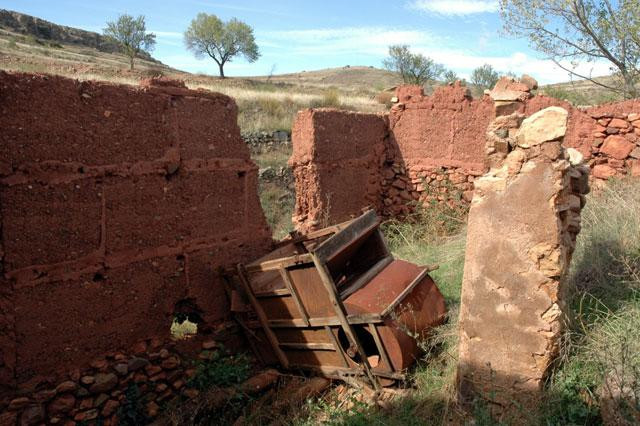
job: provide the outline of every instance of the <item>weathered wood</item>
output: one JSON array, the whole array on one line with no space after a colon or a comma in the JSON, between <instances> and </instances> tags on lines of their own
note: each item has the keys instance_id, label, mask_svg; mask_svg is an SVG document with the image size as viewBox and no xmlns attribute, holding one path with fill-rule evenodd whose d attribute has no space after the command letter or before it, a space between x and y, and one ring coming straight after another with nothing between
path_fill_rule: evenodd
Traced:
<instances>
[{"instance_id":1,"label":"weathered wood","mask_svg":"<svg viewBox=\"0 0 640 426\"><path fill-rule=\"evenodd\" d=\"M324 327L330 338L336 351L340 353L344 368L345 367L349 367L349 363L345 354L338 340L332 330L330 326L326 326Z\"/></svg>"},{"instance_id":2,"label":"weathered wood","mask_svg":"<svg viewBox=\"0 0 640 426\"><path fill-rule=\"evenodd\" d=\"M375 389L380 389L380 384L373 374L365 352L357 336L347 318L344 307L341 302L337 294L336 288L326 265L317 255L316 253L312 253L312 257L322 281L327 291L328 298L333 306L336 314L347 337L356 347L357 351L360 356L362 365L368 378L371 382ZM371 215L364 215L365 219L367 216L371 217ZM372 218L376 219L375 213ZM361 223L369 223L364 221Z\"/></svg>"},{"instance_id":3,"label":"weathered wood","mask_svg":"<svg viewBox=\"0 0 640 426\"><path fill-rule=\"evenodd\" d=\"M309 326L312 327L335 326L340 326L341 324L337 317L318 317L314 318L309 318L309 323L308 325L300 319L282 320L269 320L269 325L273 328L301 328ZM350 324L358 324L379 323L383 322L383 318L378 314L362 314L360 315L347 315L347 318Z\"/></svg>"},{"instance_id":4,"label":"weathered wood","mask_svg":"<svg viewBox=\"0 0 640 426\"><path fill-rule=\"evenodd\" d=\"M282 278L293 299L295 304L299 311L301 317L304 323L308 326L309 324L309 318L306 310L295 287L295 286L290 277L289 272L286 268L280 268L279 271Z\"/></svg>"},{"instance_id":5,"label":"weathered wood","mask_svg":"<svg viewBox=\"0 0 640 426\"><path fill-rule=\"evenodd\" d=\"M369 330L373 337L377 348L382 358L383 362L385 362L389 369L389 371L394 371L394 368L390 361L385 347L381 340L380 336L377 329L377 325L369 323Z\"/></svg>"},{"instance_id":6,"label":"weathered wood","mask_svg":"<svg viewBox=\"0 0 640 426\"><path fill-rule=\"evenodd\" d=\"M312 263L312 259L310 253L305 253L282 258L264 261L257 263L253 263L246 265L245 269L248 273L263 272L277 270L283 267Z\"/></svg>"},{"instance_id":7,"label":"weathered wood","mask_svg":"<svg viewBox=\"0 0 640 426\"><path fill-rule=\"evenodd\" d=\"M390 305L385 308L381 314L382 317L384 317L394 310L399 303L415 288L417 284L418 284L427 276L429 272L437 268L437 266L433 269L433 266L425 266L422 272L396 297Z\"/></svg>"},{"instance_id":8,"label":"weathered wood","mask_svg":"<svg viewBox=\"0 0 640 426\"><path fill-rule=\"evenodd\" d=\"M372 210L356 219L339 233L326 240L312 251L313 256L324 263L343 250L363 235L375 229L380 223L374 211Z\"/></svg>"},{"instance_id":9,"label":"weathered wood","mask_svg":"<svg viewBox=\"0 0 640 426\"><path fill-rule=\"evenodd\" d=\"M359 289L365 285L370 281L377 275L387 266L393 261L393 257L388 256L381 259L366 272L356 280L345 288L340 292L340 298L344 300Z\"/></svg>"},{"instance_id":10,"label":"weathered wood","mask_svg":"<svg viewBox=\"0 0 640 426\"><path fill-rule=\"evenodd\" d=\"M333 344L329 343L318 343L310 342L308 343L281 343L279 344L281 348L291 349L308 350L320 350L337 351Z\"/></svg>"},{"instance_id":11,"label":"weathered wood","mask_svg":"<svg viewBox=\"0 0 640 426\"><path fill-rule=\"evenodd\" d=\"M269 326L267 317L258 301L254 295L247 277L243 264L238 264L237 269L239 278L249 300L253 307L267 337L278 359L284 368L289 368L289 363L287 357L280 348L277 338Z\"/></svg>"},{"instance_id":12,"label":"weathered wood","mask_svg":"<svg viewBox=\"0 0 640 426\"><path fill-rule=\"evenodd\" d=\"M274 290L255 292L254 295L258 298L279 297L287 296L291 296L290 290L286 289L276 289Z\"/></svg>"}]
</instances>

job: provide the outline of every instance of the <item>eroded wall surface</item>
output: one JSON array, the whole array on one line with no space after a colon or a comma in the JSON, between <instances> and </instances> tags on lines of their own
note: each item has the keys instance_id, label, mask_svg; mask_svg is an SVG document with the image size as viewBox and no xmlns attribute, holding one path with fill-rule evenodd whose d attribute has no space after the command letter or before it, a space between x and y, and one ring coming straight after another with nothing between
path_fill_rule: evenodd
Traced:
<instances>
[{"instance_id":1,"label":"eroded wall surface","mask_svg":"<svg viewBox=\"0 0 640 426\"><path fill-rule=\"evenodd\" d=\"M141 341L167 341L177 301L192 306L208 326L224 318L228 310L223 284L217 280L216 268L252 259L264 253L272 242L257 195L257 170L242 139L236 122L237 107L231 98L210 92L188 90L179 82L156 80L143 87L130 87L52 77L0 72L0 323L0 384L5 390L39 382L44 375L50 384L65 378L71 368L79 368L107 352L126 351Z\"/></svg>"},{"instance_id":2,"label":"eroded wall surface","mask_svg":"<svg viewBox=\"0 0 640 426\"><path fill-rule=\"evenodd\" d=\"M485 145L486 128L495 117L518 113L528 116L550 106L563 107L568 113L568 123L562 146L580 151L590 168L596 187L610 177L640 176L640 101L627 101L583 109L576 108L564 101L533 94L538 85L532 78L524 76L520 81L502 78L493 90L480 99L472 99L467 90L458 83L438 88L432 96L424 96L422 88L414 86L402 86L397 89L397 101L386 118L387 127L368 126L366 130L359 127L365 118L382 124L384 117L325 109L319 114L311 110L300 113L294 125L292 165L296 180L296 209L293 220L301 230L317 227L323 214L323 223L335 222L356 214L365 206L375 207L379 214L389 217L410 213L418 205L428 206L434 203L448 203L452 208L470 202L473 196L474 181L491 167ZM351 163L345 162L339 150L351 141L354 151ZM505 152L513 147L497 146ZM357 157L360 163L352 161Z\"/></svg>"},{"instance_id":3,"label":"eroded wall surface","mask_svg":"<svg viewBox=\"0 0 640 426\"><path fill-rule=\"evenodd\" d=\"M488 401L490 410L500 413L516 412L536 403L549 367L557 354L564 322L563 280L568 268L580 228L580 212L585 203L584 195L589 191L588 180L589 168L581 163L584 158L576 151L568 151L561 145L567 129L568 112L560 107L549 107L528 117L518 113L499 117L491 125L487 142L492 155L492 169L475 181L475 191L469 213L459 327L458 388L464 401L471 402L478 397ZM498 138L515 147L507 155L493 150Z\"/></svg>"},{"instance_id":4,"label":"eroded wall surface","mask_svg":"<svg viewBox=\"0 0 640 426\"><path fill-rule=\"evenodd\" d=\"M382 115L347 112L329 109L307 110L298 112L292 131L293 153L289 163L295 176L296 204L293 221L297 228L303 230L317 229L335 223L346 220L366 206L378 207L382 182L380 171L385 159L388 119Z\"/></svg>"}]
</instances>

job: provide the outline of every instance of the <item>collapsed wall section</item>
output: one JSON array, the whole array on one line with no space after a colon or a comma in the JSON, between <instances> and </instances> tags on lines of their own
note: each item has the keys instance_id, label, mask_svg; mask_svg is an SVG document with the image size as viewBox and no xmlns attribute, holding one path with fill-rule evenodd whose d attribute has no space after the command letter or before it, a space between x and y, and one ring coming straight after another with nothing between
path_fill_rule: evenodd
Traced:
<instances>
[{"instance_id":1,"label":"collapsed wall section","mask_svg":"<svg viewBox=\"0 0 640 426\"><path fill-rule=\"evenodd\" d=\"M307 109L298 113L292 129L293 153L289 161L295 179L296 205L293 217L294 224L300 230L311 230L346 220L366 206L379 208L382 181L380 171L385 160L387 130L388 126L387 117L382 115L348 112L331 109Z\"/></svg>"},{"instance_id":2,"label":"collapsed wall section","mask_svg":"<svg viewBox=\"0 0 640 426\"><path fill-rule=\"evenodd\" d=\"M224 318L228 310L224 290L215 273L216 269L260 256L270 247L271 239L257 195L257 170L239 133L236 103L229 97L215 93L187 90L181 82L154 80L139 88L92 82L81 82L59 77L0 73L0 325L0 384L5 391L46 379L50 383L64 379L72 368L82 367L103 354L129 350L135 343L150 339L167 341L177 303L187 301L196 309L205 329Z\"/></svg>"}]
</instances>

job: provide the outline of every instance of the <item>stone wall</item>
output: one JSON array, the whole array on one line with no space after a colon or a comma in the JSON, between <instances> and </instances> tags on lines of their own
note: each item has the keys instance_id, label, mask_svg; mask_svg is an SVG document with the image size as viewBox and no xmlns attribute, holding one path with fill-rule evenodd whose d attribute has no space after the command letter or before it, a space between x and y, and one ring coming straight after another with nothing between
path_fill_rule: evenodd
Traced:
<instances>
[{"instance_id":1,"label":"stone wall","mask_svg":"<svg viewBox=\"0 0 640 426\"><path fill-rule=\"evenodd\" d=\"M563 280L568 268L580 228L580 212L585 203L584 195L588 192L588 166L582 164L583 156L575 149L563 147L562 140L566 133L568 112L560 107L550 107L527 117L517 112L499 117L490 125L486 148L490 153L491 170L475 181L475 190L469 213L459 327L460 331L458 378L458 388L465 403L479 397L484 399L494 414L516 412L536 403L547 372L556 354L564 323ZM495 149L498 140L503 140L510 148L506 154Z\"/></svg>"},{"instance_id":2,"label":"stone wall","mask_svg":"<svg viewBox=\"0 0 640 426\"><path fill-rule=\"evenodd\" d=\"M365 206L375 207L381 215L390 217L409 213L417 206L435 203L467 204L473 196L474 180L488 170L490 152L486 152L485 137L487 127L494 118L516 112L528 116L550 106L559 106L568 111L568 122L563 144L580 152L591 169L596 187L609 178L629 175L640 176L640 101L626 101L585 109L574 108L568 102L533 94L538 85L531 77L525 76L518 81L504 77L482 99L472 99L467 90L458 83L438 88L432 96L425 96L420 86L402 86L397 89L397 102L387 116L351 113L337 110L307 111L300 113L294 125L293 142L294 155L290 161L296 181L296 208L293 220L301 230L316 227L321 223L335 222L356 214ZM339 151L346 148L342 145L353 146L351 162L344 162ZM363 130L359 122L388 123L387 127L373 126ZM506 153L508 149L501 140L495 148Z\"/></svg>"},{"instance_id":3,"label":"stone wall","mask_svg":"<svg viewBox=\"0 0 640 426\"><path fill-rule=\"evenodd\" d=\"M200 330L206 333L228 313L224 290L215 272L217 268L252 259L266 252L272 240L257 197L257 170L242 139L236 122L237 108L232 99L216 93L187 90L182 83L156 79L139 88L73 80L58 77L1 73L0 78L0 317L0 412L5 410L13 392L26 393L51 389L97 358L116 352L131 354L136 343L153 338L162 347L168 340L176 306L189 306L202 320ZM24 405L40 404L37 398Z\"/></svg>"}]
</instances>

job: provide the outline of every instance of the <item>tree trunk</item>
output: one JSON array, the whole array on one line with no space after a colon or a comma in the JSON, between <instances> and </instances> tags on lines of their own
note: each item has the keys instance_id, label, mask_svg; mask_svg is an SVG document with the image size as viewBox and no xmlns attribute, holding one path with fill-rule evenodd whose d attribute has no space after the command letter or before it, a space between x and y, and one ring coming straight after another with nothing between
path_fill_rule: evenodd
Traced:
<instances>
[{"instance_id":1,"label":"tree trunk","mask_svg":"<svg viewBox=\"0 0 640 426\"><path fill-rule=\"evenodd\" d=\"M133 71L134 69L134 56L130 56L130 70Z\"/></svg>"},{"instance_id":2,"label":"tree trunk","mask_svg":"<svg viewBox=\"0 0 640 426\"><path fill-rule=\"evenodd\" d=\"M623 72L624 86L624 98L627 99L632 99L636 97L637 95L637 90L634 83L634 80L631 75L630 76L628 72Z\"/></svg>"},{"instance_id":3,"label":"tree trunk","mask_svg":"<svg viewBox=\"0 0 640 426\"><path fill-rule=\"evenodd\" d=\"M219 65L219 71L220 77L224 79L225 77L223 68L224 66L224 64L222 63L217 64Z\"/></svg>"}]
</instances>

